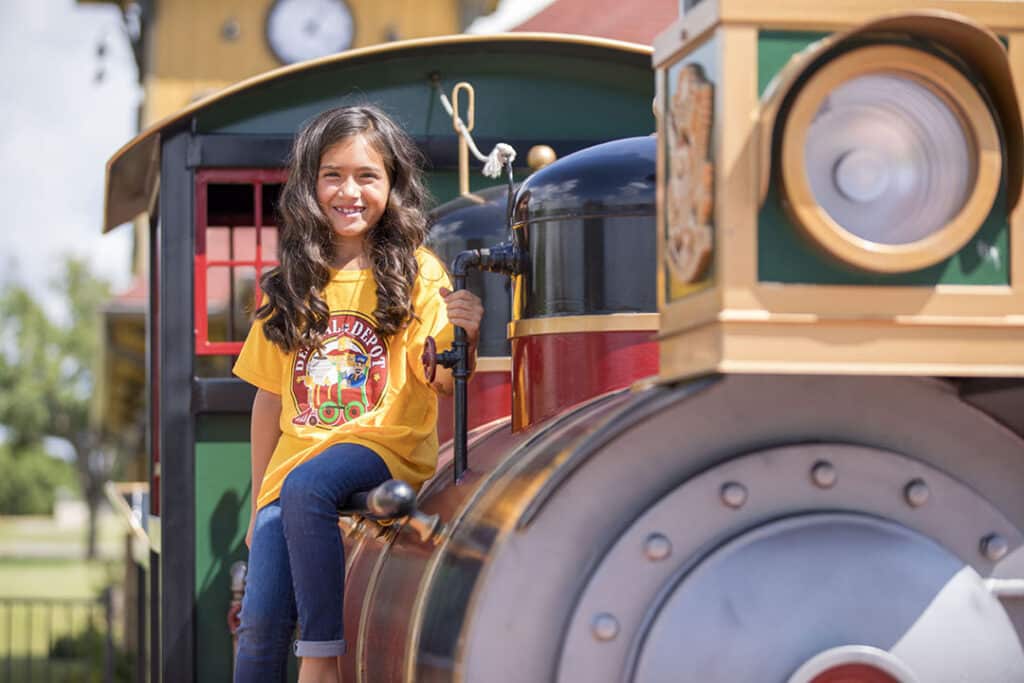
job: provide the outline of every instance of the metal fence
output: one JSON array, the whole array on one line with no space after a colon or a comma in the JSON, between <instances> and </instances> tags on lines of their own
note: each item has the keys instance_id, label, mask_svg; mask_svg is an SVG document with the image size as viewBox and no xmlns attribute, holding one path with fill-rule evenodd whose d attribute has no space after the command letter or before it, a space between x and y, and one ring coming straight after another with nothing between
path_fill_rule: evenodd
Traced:
<instances>
[{"instance_id":1,"label":"metal fence","mask_svg":"<svg viewBox=\"0 0 1024 683\"><path fill-rule=\"evenodd\" d=\"M108 589L97 599L0 598L0 683L113 683L115 650L111 594Z\"/></svg>"}]
</instances>

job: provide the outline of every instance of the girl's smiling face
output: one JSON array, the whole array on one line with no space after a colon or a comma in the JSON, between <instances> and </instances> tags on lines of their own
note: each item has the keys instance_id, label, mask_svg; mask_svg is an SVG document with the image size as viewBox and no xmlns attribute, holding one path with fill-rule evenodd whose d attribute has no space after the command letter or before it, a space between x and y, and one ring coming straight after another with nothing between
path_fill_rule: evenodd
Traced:
<instances>
[{"instance_id":1,"label":"girl's smiling face","mask_svg":"<svg viewBox=\"0 0 1024 683\"><path fill-rule=\"evenodd\" d=\"M367 232L379 222L387 206L390 184L383 157L362 135L353 135L327 148L321 157L316 190L318 204L328 219L336 236L336 242L351 243L357 240L361 243Z\"/></svg>"}]
</instances>

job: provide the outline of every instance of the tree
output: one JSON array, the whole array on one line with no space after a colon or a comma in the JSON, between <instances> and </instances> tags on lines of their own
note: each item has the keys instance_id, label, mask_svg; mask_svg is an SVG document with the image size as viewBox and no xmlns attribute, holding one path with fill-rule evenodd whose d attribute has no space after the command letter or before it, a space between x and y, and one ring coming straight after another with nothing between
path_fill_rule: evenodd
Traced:
<instances>
[{"instance_id":1,"label":"tree","mask_svg":"<svg viewBox=\"0 0 1024 683\"><path fill-rule=\"evenodd\" d=\"M109 284L92 275L83 259L67 257L63 274L49 285L66 306L66 316L50 316L31 291L21 284L9 283L0 293L0 422L7 427L9 445L14 454L41 447L44 437L59 437L71 444L75 454L75 465L81 490L89 510L87 550L90 559L96 554L96 512L103 498L103 486L112 473L114 462L113 452L90 421L91 404L99 358L100 328L99 307L110 298Z\"/></svg>"}]
</instances>

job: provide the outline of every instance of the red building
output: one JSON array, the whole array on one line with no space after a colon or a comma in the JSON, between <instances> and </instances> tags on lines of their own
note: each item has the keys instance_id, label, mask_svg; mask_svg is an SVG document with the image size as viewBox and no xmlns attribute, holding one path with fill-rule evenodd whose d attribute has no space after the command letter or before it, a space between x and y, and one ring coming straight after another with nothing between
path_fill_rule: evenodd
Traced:
<instances>
[{"instance_id":1,"label":"red building","mask_svg":"<svg viewBox=\"0 0 1024 683\"><path fill-rule=\"evenodd\" d=\"M617 0L558 0L512 30L581 34L651 45L655 36L679 17L679 0L645 0L641 2Z\"/></svg>"}]
</instances>

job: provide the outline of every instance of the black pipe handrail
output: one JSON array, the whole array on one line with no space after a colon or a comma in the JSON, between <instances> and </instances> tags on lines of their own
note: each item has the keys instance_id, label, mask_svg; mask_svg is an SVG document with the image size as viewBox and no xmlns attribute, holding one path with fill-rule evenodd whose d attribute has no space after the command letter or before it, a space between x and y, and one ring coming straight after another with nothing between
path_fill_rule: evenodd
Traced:
<instances>
[{"instance_id":1,"label":"black pipe handrail","mask_svg":"<svg viewBox=\"0 0 1024 683\"><path fill-rule=\"evenodd\" d=\"M428 381L433 382L437 364L453 370L454 389L453 470L454 483L458 484L468 466L468 432L467 383L470 376L468 346L465 330L456 324L452 349L437 354L435 339L427 338L422 360ZM512 159L507 159L505 165L508 193L506 209L506 223L510 241L488 248L467 250L458 254L452 264L452 275L454 292L466 288L466 277L471 268L513 276L525 273L526 251L519 232L512 228L515 199L515 191Z\"/></svg>"},{"instance_id":2,"label":"black pipe handrail","mask_svg":"<svg viewBox=\"0 0 1024 683\"><path fill-rule=\"evenodd\" d=\"M425 372L429 382L433 380L436 364L453 370L454 389L453 473L455 482L459 483L468 465L468 451L467 384L470 373L468 365L468 346L465 329L456 325L452 349L440 353L436 353L436 343L429 336L423 358ZM493 272L499 272L510 276L520 274L524 269L525 252L514 241L489 248L466 250L457 255L453 263L452 272L454 292L465 288L468 271L472 268Z\"/></svg>"}]
</instances>

